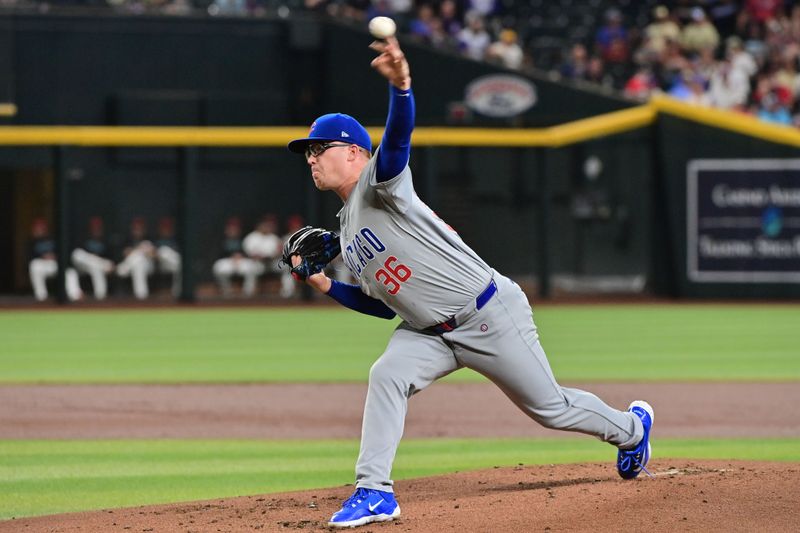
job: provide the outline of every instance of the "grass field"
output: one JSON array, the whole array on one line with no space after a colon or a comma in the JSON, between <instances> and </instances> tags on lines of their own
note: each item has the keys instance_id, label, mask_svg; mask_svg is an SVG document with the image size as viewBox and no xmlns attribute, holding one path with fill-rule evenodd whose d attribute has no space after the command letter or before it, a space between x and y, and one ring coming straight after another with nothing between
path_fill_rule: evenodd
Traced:
<instances>
[{"instance_id":1,"label":"grass field","mask_svg":"<svg viewBox=\"0 0 800 533\"><path fill-rule=\"evenodd\" d=\"M366 381L369 367L383 349L396 324L337 309L254 309L114 310L0 312L0 382L8 384L33 383L148 383L319 382ZM271 442L265 441L0 441L0 519L70 511L180 501L338 485L350 481L358 444L354 441ZM535 318L556 375L562 381L618 380L623 381L753 380L800 381L800 308L787 305L642 305L544 306L537 308ZM596 461L613 461L610 447L591 439L497 440L435 440L403 441L395 470L398 479L500 465ZM659 457L800 461L799 439L763 440L659 440ZM465 370L446 379L468 381L483 379Z\"/></svg>"},{"instance_id":2,"label":"grass field","mask_svg":"<svg viewBox=\"0 0 800 533\"><path fill-rule=\"evenodd\" d=\"M340 309L95 310L75 312L0 312L0 381L7 383L94 383L265 382L321 382L366 381L369 366L383 350L396 322L377 319ZM559 380L799 380L800 372L800 308L786 305L615 305L597 306L541 306L535 314L543 345ZM483 378L464 370L447 379L469 381Z\"/></svg>"},{"instance_id":3,"label":"grass field","mask_svg":"<svg viewBox=\"0 0 800 533\"><path fill-rule=\"evenodd\" d=\"M352 481L353 463L359 449L356 441L147 441L0 441L0 519L74 511L194 500L336 486ZM466 440L433 439L402 441L394 472L395 479L414 478L442 473L512 465L590 462L607 462L612 475L614 452L608 445L592 439L560 439ZM800 461L800 447L797 440L661 440L657 442L659 457L686 458L752 459L782 461Z\"/></svg>"}]
</instances>

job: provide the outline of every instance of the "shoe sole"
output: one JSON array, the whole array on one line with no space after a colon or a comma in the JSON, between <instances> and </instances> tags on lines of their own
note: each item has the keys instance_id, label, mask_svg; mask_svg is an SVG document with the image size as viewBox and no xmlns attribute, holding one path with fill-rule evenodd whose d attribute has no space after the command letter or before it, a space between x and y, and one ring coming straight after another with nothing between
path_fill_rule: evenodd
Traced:
<instances>
[{"instance_id":1,"label":"shoe sole","mask_svg":"<svg viewBox=\"0 0 800 533\"><path fill-rule=\"evenodd\" d=\"M390 521L400 516L400 509L399 505L391 515L384 514L378 515L374 515L363 517L357 520L346 522L328 522L328 527L347 528L352 528L376 522L381 522Z\"/></svg>"}]
</instances>

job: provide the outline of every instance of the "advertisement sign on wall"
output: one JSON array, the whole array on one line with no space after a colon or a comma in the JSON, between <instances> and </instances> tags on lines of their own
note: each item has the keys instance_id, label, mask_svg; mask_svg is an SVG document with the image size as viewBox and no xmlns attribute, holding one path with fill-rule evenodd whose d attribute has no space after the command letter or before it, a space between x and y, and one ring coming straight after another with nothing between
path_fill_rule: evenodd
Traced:
<instances>
[{"instance_id":1,"label":"advertisement sign on wall","mask_svg":"<svg viewBox=\"0 0 800 533\"><path fill-rule=\"evenodd\" d=\"M484 115L497 118L510 118L526 112L537 102L537 94L535 86L528 80L519 76L496 74L483 76L473 81L465 88L465 100L468 106L473 110Z\"/></svg>"},{"instance_id":2,"label":"advertisement sign on wall","mask_svg":"<svg viewBox=\"0 0 800 533\"><path fill-rule=\"evenodd\" d=\"M687 168L687 272L689 280L696 282L727 282L752 283L800 282L800 159L702 159L689 161Z\"/></svg>"}]
</instances>

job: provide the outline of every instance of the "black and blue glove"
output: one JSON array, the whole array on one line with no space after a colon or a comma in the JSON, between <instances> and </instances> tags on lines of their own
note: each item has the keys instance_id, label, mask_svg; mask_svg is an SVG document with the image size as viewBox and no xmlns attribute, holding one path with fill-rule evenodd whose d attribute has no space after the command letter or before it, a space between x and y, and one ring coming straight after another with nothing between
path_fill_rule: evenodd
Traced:
<instances>
[{"instance_id":1,"label":"black and blue glove","mask_svg":"<svg viewBox=\"0 0 800 533\"><path fill-rule=\"evenodd\" d=\"M292 234L284 244L281 262L291 267L292 276L299 281L304 281L310 276L320 272L334 259L341 253L339 233L321 228L315 228L311 226L306 226ZM296 266L292 266L292 256L300 256L301 262Z\"/></svg>"}]
</instances>

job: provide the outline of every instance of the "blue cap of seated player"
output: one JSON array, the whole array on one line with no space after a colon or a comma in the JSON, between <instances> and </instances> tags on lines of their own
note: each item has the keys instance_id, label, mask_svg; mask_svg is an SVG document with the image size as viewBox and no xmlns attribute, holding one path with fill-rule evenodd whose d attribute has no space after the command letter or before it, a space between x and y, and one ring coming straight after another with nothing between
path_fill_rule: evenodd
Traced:
<instances>
[{"instance_id":1,"label":"blue cap of seated player","mask_svg":"<svg viewBox=\"0 0 800 533\"><path fill-rule=\"evenodd\" d=\"M347 114L336 113L319 116L312 124L308 137L294 140L289 143L287 147L291 152L303 154L309 144L336 141L353 144L372 152L372 145L370 137L365 128L355 119Z\"/></svg>"}]
</instances>

